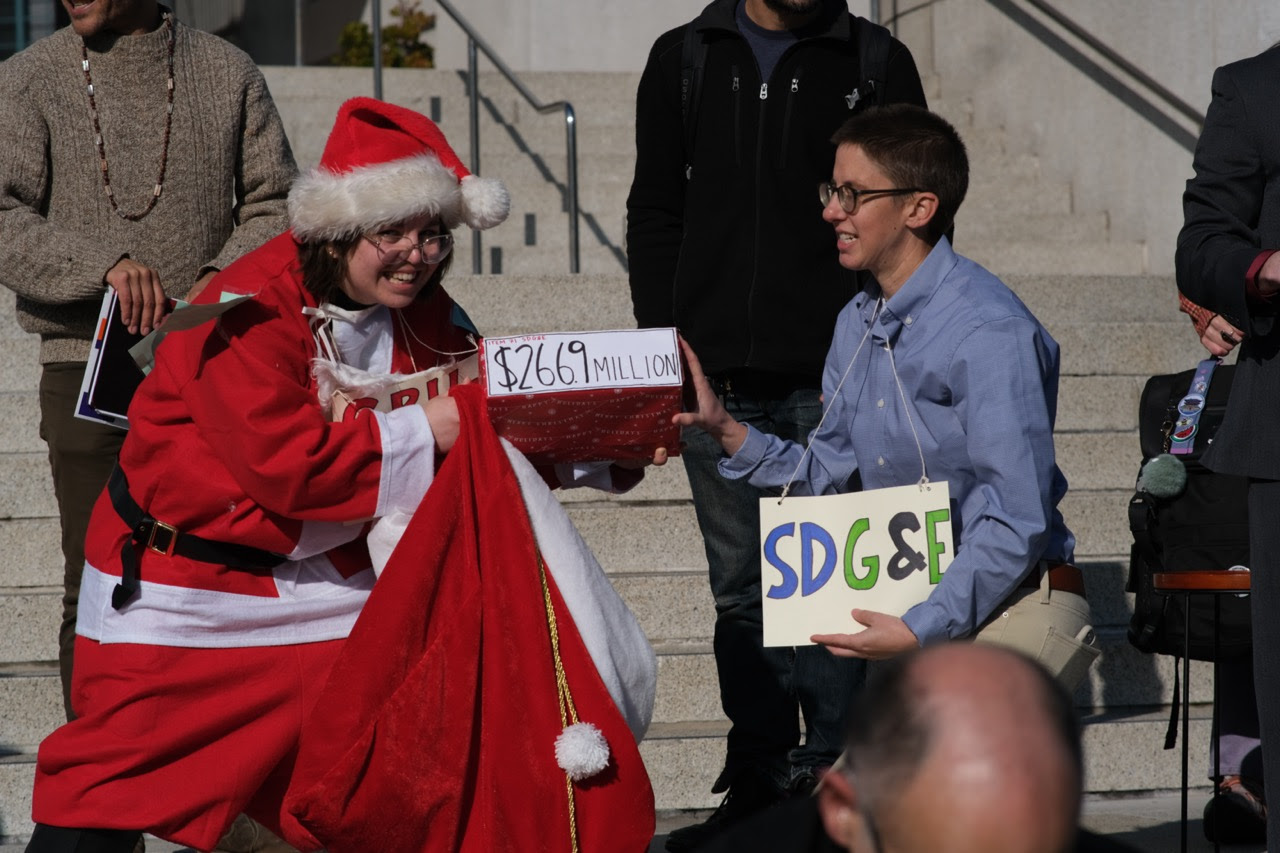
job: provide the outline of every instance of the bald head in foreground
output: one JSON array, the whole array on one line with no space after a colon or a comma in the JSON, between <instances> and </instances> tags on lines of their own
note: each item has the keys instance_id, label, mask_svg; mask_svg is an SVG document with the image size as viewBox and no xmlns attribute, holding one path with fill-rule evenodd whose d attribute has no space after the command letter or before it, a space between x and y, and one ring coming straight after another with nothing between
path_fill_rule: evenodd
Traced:
<instances>
[{"instance_id":1,"label":"bald head in foreground","mask_svg":"<svg viewBox=\"0 0 1280 853\"><path fill-rule=\"evenodd\" d=\"M828 773L819 796L819 810L827 835L850 853L879 853L883 851L947 851L951 853L1063 853L1074 849L1082 786L1082 760L1079 734L1070 699L1062 687L1035 663L1011 651L987 645L951 644L934 646L887 663L852 708L845 764Z\"/></svg>"}]
</instances>

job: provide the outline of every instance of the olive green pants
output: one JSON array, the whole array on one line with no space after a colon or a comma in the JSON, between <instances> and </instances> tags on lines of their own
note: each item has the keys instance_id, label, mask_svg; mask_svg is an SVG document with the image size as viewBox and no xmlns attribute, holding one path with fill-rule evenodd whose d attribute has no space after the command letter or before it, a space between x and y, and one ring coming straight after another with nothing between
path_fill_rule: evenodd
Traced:
<instances>
[{"instance_id":1,"label":"olive green pants","mask_svg":"<svg viewBox=\"0 0 1280 853\"><path fill-rule=\"evenodd\" d=\"M106 484L126 434L124 430L74 417L74 412L85 367L85 363L53 363L44 365L39 390L41 413L40 436L46 441L61 525L61 546L64 559L64 590L59 641L59 663L67 720L73 719L70 695L78 598L84 563L84 542L93 506Z\"/></svg>"}]
</instances>

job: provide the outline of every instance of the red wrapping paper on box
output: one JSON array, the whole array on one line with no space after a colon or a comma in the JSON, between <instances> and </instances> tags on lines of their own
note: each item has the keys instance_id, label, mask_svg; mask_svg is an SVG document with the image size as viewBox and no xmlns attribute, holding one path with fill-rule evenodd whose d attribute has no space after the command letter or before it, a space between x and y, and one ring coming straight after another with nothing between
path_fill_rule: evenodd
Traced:
<instances>
[{"instance_id":1,"label":"red wrapping paper on box","mask_svg":"<svg viewBox=\"0 0 1280 853\"><path fill-rule=\"evenodd\" d=\"M666 447L670 456L679 454L679 429L671 420L681 410L684 367L675 328L531 335L483 339L480 350L480 381L485 390L487 411L497 432L530 459L546 462L577 462L651 458L656 447Z\"/></svg>"}]
</instances>

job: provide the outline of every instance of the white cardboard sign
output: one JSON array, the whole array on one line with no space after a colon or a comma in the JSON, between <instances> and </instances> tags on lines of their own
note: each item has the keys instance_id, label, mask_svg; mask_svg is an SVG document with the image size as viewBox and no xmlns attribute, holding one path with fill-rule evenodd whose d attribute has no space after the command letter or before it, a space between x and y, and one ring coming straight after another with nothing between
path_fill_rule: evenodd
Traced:
<instances>
[{"instance_id":1,"label":"white cardboard sign","mask_svg":"<svg viewBox=\"0 0 1280 853\"><path fill-rule=\"evenodd\" d=\"M331 419L336 422L350 421L369 410L387 412L444 394L448 395L453 387L471 382L478 378L478 358L471 354L460 361L431 368L407 376L397 382L384 385L374 382L373 387L362 389L336 389L331 398Z\"/></svg>"},{"instance_id":2,"label":"white cardboard sign","mask_svg":"<svg viewBox=\"0 0 1280 853\"><path fill-rule=\"evenodd\" d=\"M674 328L538 334L503 338L485 338L482 345L486 391L489 397L497 397L582 390L679 386L683 381L678 341Z\"/></svg>"},{"instance_id":3,"label":"white cardboard sign","mask_svg":"<svg viewBox=\"0 0 1280 853\"><path fill-rule=\"evenodd\" d=\"M926 599L953 559L954 547L948 483L943 482L878 489L828 496L765 498L760 500L763 628L765 646L811 645L810 636L817 633L856 633L864 629L849 614L854 607L901 616L913 605Z\"/></svg>"}]
</instances>

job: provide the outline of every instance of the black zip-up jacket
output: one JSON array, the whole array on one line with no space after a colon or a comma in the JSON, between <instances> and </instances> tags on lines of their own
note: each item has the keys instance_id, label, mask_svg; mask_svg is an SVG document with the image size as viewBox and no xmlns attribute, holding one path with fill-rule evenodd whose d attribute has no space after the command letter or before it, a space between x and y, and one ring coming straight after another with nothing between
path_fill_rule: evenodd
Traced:
<instances>
[{"instance_id":1,"label":"black zip-up jacket","mask_svg":"<svg viewBox=\"0 0 1280 853\"><path fill-rule=\"evenodd\" d=\"M851 112L845 98L861 83L855 27L867 23L849 14L843 2L827 3L827 11L781 58L765 86L753 54L735 23L736 0L714 0L693 22L663 34L653 46L637 92L637 161L628 203L627 243L633 308L640 327L677 325L710 374L771 373L817 387L837 314L857 289L857 276L838 265L834 230L822 219L817 184L831 179L835 150L829 138ZM686 135L681 110L681 72L684 31L691 26L703 32L708 48L697 99L696 131L691 157L684 152ZM882 101L926 104L922 86L911 52L895 39L890 52Z\"/></svg>"}]
</instances>

